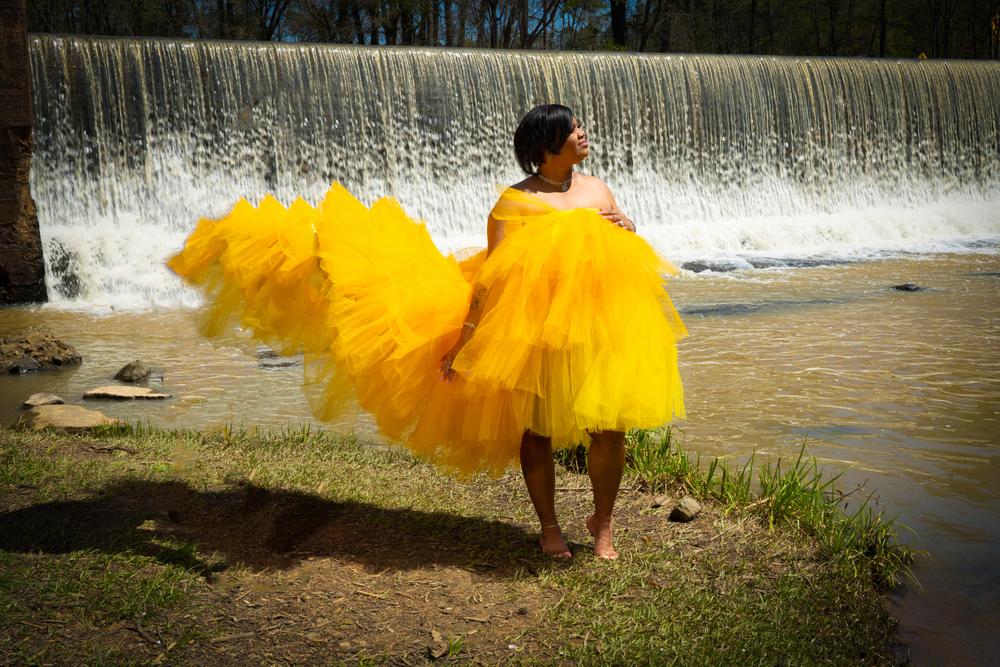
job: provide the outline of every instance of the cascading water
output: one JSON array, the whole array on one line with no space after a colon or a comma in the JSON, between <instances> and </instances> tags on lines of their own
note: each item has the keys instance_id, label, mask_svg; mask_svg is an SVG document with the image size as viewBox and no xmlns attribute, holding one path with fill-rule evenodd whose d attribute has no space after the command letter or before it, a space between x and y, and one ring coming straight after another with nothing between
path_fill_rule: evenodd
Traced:
<instances>
[{"instance_id":1,"label":"cascading water","mask_svg":"<svg viewBox=\"0 0 1000 667\"><path fill-rule=\"evenodd\" d=\"M332 181L340 181L367 202L390 193L413 215L424 219L443 249L484 245L486 215L496 195L494 186L520 180L509 141L519 116L535 103L558 101L574 108L592 137L592 153L585 170L604 177L643 235L674 261L741 266L959 248L1000 237L1000 63L526 52L33 36L30 41L37 140L31 180L47 254L50 295L58 304L126 307L191 303L197 300L162 266L200 217L222 215L239 196L255 201L270 191L287 203L298 194L316 202Z\"/></svg>"}]
</instances>

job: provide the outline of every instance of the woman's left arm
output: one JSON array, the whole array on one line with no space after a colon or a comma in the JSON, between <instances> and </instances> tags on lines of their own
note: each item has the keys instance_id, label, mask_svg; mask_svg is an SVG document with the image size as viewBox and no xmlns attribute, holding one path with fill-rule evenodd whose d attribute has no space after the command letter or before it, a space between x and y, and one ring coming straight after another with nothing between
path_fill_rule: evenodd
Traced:
<instances>
[{"instance_id":1,"label":"woman's left arm","mask_svg":"<svg viewBox=\"0 0 1000 667\"><path fill-rule=\"evenodd\" d=\"M632 220L623 213L618 206L610 190L606 184L596 177L592 177L596 188L599 190L602 196L608 203L607 208L599 208L599 213L613 224L631 232L635 232L636 228Z\"/></svg>"}]
</instances>

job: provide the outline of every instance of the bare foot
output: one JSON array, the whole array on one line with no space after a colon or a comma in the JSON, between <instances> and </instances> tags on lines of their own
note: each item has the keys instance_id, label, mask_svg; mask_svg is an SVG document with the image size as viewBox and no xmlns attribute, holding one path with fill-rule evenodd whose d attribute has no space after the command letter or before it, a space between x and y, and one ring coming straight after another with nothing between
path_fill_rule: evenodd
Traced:
<instances>
[{"instance_id":1,"label":"bare foot","mask_svg":"<svg viewBox=\"0 0 1000 667\"><path fill-rule=\"evenodd\" d=\"M542 528L542 536L538 543L544 555L559 559L567 559L572 557L572 553L569 549L565 541L558 525L548 526Z\"/></svg>"},{"instance_id":2,"label":"bare foot","mask_svg":"<svg viewBox=\"0 0 1000 667\"><path fill-rule=\"evenodd\" d=\"M612 538L612 528L610 520L606 525L598 526L594 520L594 516L592 515L586 519L586 526L591 535L595 538L594 551L596 557L605 560L614 560L618 558L619 554L613 547Z\"/></svg>"}]
</instances>

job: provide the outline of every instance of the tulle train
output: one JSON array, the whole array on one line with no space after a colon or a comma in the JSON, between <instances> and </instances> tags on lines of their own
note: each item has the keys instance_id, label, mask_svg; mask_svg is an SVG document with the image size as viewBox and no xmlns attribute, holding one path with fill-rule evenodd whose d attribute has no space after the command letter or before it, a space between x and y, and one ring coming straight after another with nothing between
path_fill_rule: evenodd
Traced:
<instances>
[{"instance_id":1,"label":"tulle train","mask_svg":"<svg viewBox=\"0 0 1000 667\"><path fill-rule=\"evenodd\" d=\"M663 287L663 276L675 270L639 237L609 224L593 209L560 210L508 188L493 213L507 225L506 238L488 258L484 250L462 261L439 253L424 225L409 218L394 199L385 198L368 208L336 183L317 209L298 199L287 209L269 196L256 209L243 200L223 219L202 221L168 266L204 291L209 305L202 321L202 332L214 336L236 322L282 353L306 353L307 381L314 390L313 408L319 418L330 419L355 402L373 415L385 437L462 474L484 469L499 474L516 459L522 434L527 430L552 437L555 447L588 442L587 432L660 426L683 414L682 385L677 369L676 342L686 332ZM472 337L455 360L456 380L444 383L438 373L441 357L458 341L475 285L486 290L484 314Z\"/></svg>"}]
</instances>

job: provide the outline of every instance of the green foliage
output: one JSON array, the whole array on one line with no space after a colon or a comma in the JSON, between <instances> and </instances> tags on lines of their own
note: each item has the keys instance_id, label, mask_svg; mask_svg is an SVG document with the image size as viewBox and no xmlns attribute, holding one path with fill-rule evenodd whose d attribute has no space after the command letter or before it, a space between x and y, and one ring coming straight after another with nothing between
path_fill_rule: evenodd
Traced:
<instances>
[{"instance_id":1,"label":"green foliage","mask_svg":"<svg viewBox=\"0 0 1000 667\"><path fill-rule=\"evenodd\" d=\"M441 46L702 53L742 53L788 55L916 57L922 53L931 58L1000 58L1000 44L991 26L996 3L968 0L926 3L925 11L914 11L910 0L797 0L685 2L666 0L639 0L625 3L625 44L621 45L612 40L609 0L504 0L476 3L419 2L403 0L351 3L341 0L229 0L206 3L159 0L137 3L124 0L27 0L29 31L87 34Z\"/></svg>"}]
</instances>

